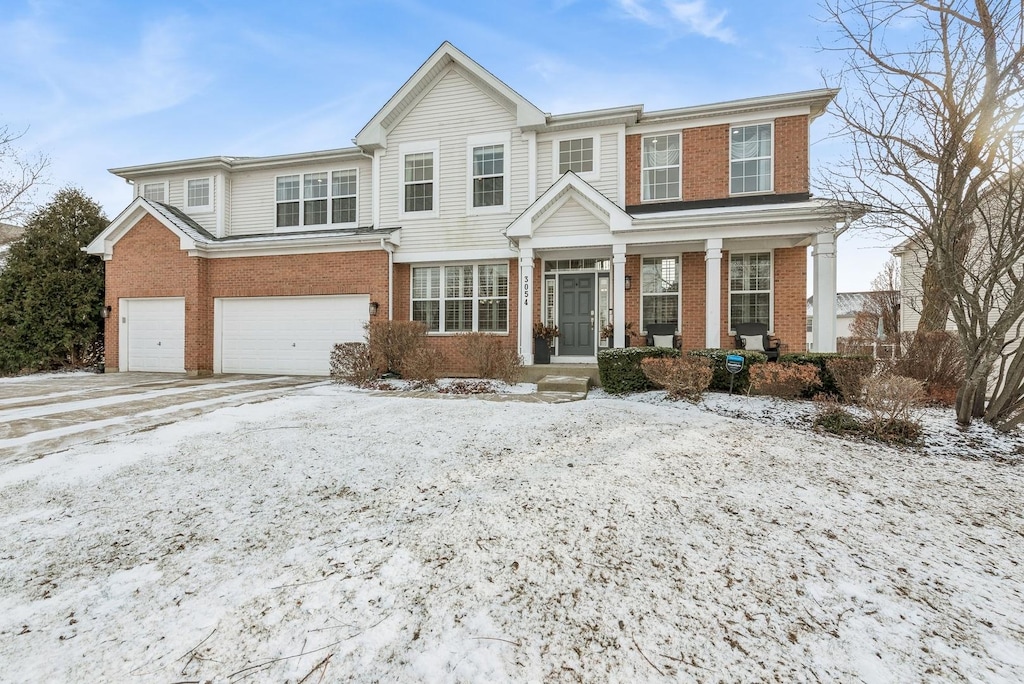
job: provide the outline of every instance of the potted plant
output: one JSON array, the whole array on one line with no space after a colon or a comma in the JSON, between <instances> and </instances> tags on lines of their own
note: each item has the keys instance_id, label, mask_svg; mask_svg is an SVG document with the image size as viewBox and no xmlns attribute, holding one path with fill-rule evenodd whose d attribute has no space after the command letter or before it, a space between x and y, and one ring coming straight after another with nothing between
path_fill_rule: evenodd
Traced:
<instances>
[{"instance_id":1,"label":"potted plant","mask_svg":"<svg viewBox=\"0 0 1024 684\"><path fill-rule=\"evenodd\" d=\"M609 347L614 346L614 324L609 322L609 323L602 327L600 335L602 340L611 340ZM630 347L630 339L634 334L632 324L630 321L625 324L625 330L624 347Z\"/></svg>"},{"instance_id":2,"label":"potted plant","mask_svg":"<svg viewBox=\"0 0 1024 684\"><path fill-rule=\"evenodd\" d=\"M534 337L535 341L534 360L535 364L550 364L551 348L555 339L559 336L558 326L548 325L539 322L534 325Z\"/></svg>"}]
</instances>

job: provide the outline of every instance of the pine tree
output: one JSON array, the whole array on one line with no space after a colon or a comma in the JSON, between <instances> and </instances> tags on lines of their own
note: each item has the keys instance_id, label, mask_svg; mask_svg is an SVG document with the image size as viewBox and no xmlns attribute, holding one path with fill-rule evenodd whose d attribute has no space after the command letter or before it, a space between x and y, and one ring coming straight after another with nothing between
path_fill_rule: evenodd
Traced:
<instances>
[{"instance_id":1,"label":"pine tree","mask_svg":"<svg viewBox=\"0 0 1024 684\"><path fill-rule=\"evenodd\" d=\"M22 237L10 247L4 268L0 272L0 375L30 370L42 370L81 365L91 359L85 358L102 346L103 324L101 313L104 300L104 268L101 259L86 254L81 250L109 224L98 204L77 188L64 188L47 204L31 215Z\"/></svg>"}]
</instances>

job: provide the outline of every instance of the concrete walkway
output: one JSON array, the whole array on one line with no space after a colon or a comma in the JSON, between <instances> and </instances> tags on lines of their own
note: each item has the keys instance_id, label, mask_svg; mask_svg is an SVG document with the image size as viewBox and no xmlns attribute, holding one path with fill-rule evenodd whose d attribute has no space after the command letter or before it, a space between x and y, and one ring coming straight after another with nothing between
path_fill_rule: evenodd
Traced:
<instances>
[{"instance_id":1,"label":"concrete walkway","mask_svg":"<svg viewBox=\"0 0 1024 684\"><path fill-rule=\"evenodd\" d=\"M193 379L184 375L145 373L119 373L103 374L73 373L39 375L0 379L0 463L24 461L65 449L74 444L101 440L117 434L151 428L222 407L276 398L296 389L327 382L318 378L283 376L223 375Z\"/></svg>"}]
</instances>

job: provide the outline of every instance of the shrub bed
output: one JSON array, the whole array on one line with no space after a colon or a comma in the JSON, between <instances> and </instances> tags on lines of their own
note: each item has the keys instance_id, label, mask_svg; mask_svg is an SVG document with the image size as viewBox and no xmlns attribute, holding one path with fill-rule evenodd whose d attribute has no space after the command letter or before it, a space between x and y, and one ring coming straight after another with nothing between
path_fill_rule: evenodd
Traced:
<instances>
[{"instance_id":1,"label":"shrub bed","mask_svg":"<svg viewBox=\"0 0 1024 684\"><path fill-rule=\"evenodd\" d=\"M753 364L767 363L767 356L761 352L742 350L728 350L714 348L708 349L693 350L688 352L689 356L711 359L712 378L709 388L713 390L729 391L731 381L734 392L747 392L750 384L750 369ZM733 377L726 369L725 364L727 355L738 355L744 357L744 365L742 370Z\"/></svg>"},{"instance_id":2,"label":"shrub bed","mask_svg":"<svg viewBox=\"0 0 1024 684\"><path fill-rule=\"evenodd\" d=\"M378 377L378 372L370 353L368 344L355 342L356 343L343 343L334 345L330 357L330 377L335 382L352 384L364 386Z\"/></svg>"},{"instance_id":3,"label":"shrub bed","mask_svg":"<svg viewBox=\"0 0 1024 684\"><path fill-rule=\"evenodd\" d=\"M750 393L773 396L788 399L794 399L802 395L810 387L817 383L819 374L816 368L810 365L780 362L758 364L749 368L750 386Z\"/></svg>"},{"instance_id":4,"label":"shrub bed","mask_svg":"<svg viewBox=\"0 0 1024 684\"><path fill-rule=\"evenodd\" d=\"M654 384L665 389L668 397L675 400L682 399L696 402L708 388L712 379L711 360L706 358L687 356L675 358L644 358L641 362L641 370L648 380Z\"/></svg>"},{"instance_id":5,"label":"shrub bed","mask_svg":"<svg viewBox=\"0 0 1024 684\"><path fill-rule=\"evenodd\" d=\"M874 373L876 366L875 361L870 358L830 358L825 360L825 367L831 375L842 398L849 403L858 403L863 395L863 382Z\"/></svg>"},{"instance_id":6,"label":"shrub bed","mask_svg":"<svg viewBox=\"0 0 1024 684\"><path fill-rule=\"evenodd\" d=\"M424 345L426 337L426 326L422 323L414 321L394 321L380 320L371 322L366 325L366 337L372 362L379 371L401 375L404 359L416 349Z\"/></svg>"},{"instance_id":7,"label":"shrub bed","mask_svg":"<svg viewBox=\"0 0 1024 684\"><path fill-rule=\"evenodd\" d=\"M611 394L645 391L654 388L643 372L640 363L647 358L677 358L681 355L674 349L648 347L631 347L600 350L598 354L598 363L600 380L603 389Z\"/></svg>"},{"instance_id":8,"label":"shrub bed","mask_svg":"<svg viewBox=\"0 0 1024 684\"><path fill-rule=\"evenodd\" d=\"M477 378L497 379L511 384L517 382L522 366L522 358L515 350L506 348L502 344L502 338L486 333L475 332L459 335L460 349Z\"/></svg>"},{"instance_id":9,"label":"shrub bed","mask_svg":"<svg viewBox=\"0 0 1024 684\"><path fill-rule=\"evenodd\" d=\"M782 362L812 365L818 369L819 378L818 382L810 387L801 395L805 398L812 398L821 394L829 394L838 397L843 397L842 392L828 366L829 360L842 359L870 359L870 357L843 354L831 352L801 352L781 355L778 361Z\"/></svg>"}]
</instances>

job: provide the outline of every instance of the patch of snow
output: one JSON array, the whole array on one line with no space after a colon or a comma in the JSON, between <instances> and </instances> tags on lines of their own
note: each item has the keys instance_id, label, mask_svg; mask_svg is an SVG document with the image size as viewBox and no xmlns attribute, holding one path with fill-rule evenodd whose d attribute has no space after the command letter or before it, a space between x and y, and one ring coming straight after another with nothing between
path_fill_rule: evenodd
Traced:
<instances>
[{"instance_id":1,"label":"patch of snow","mask_svg":"<svg viewBox=\"0 0 1024 684\"><path fill-rule=\"evenodd\" d=\"M23 681L279 681L300 679L334 681L647 681L663 677L694 681L1024 681L1024 574L1019 559L1024 518L1024 476L1012 465L840 440L790 425L813 412L811 404L711 395L700 405L667 402L659 392L622 400L595 391L588 401L554 405L384 396L343 387L321 385L272 401L230 408L19 465L0 465L0 671Z\"/></svg>"}]
</instances>

